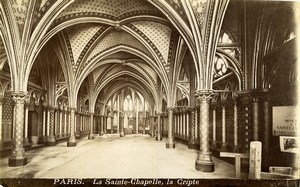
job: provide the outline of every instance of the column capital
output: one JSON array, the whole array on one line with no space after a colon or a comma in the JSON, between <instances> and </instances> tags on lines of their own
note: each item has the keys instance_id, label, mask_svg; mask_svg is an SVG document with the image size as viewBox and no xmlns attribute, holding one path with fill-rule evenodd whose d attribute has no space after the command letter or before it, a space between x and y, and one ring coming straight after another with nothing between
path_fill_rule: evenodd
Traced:
<instances>
[{"instance_id":1,"label":"column capital","mask_svg":"<svg viewBox=\"0 0 300 187\"><path fill-rule=\"evenodd\" d=\"M9 93L11 94L13 101L14 99L15 103L20 104L24 104L27 97L27 92L19 91L13 91Z\"/></svg>"},{"instance_id":2,"label":"column capital","mask_svg":"<svg viewBox=\"0 0 300 187\"><path fill-rule=\"evenodd\" d=\"M209 102L211 100L213 93L214 95L213 90L196 90L195 92L195 96L198 97L199 100L205 102Z\"/></svg>"},{"instance_id":3,"label":"column capital","mask_svg":"<svg viewBox=\"0 0 300 187\"><path fill-rule=\"evenodd\" d=\"M167 109L166 107L167 111L173 111L174 113L175 107L167 107Z\"/></svg>"}]
</instances>

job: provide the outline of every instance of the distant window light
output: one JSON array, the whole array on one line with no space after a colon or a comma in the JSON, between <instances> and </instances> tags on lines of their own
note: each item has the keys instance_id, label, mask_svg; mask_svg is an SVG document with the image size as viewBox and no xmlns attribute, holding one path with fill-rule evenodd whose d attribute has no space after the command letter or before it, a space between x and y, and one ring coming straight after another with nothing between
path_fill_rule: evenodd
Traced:
<instances>
[{"instance_id":1,"label":"distant window light","mask_svg":"<svg viewBox=\"0 0 300 187\"><path fill-rule=\"evenodd\" d=\"M223 33L223 37L222 35L220 42L223 43L233 43L228 34L227 33Z\"/></svg>"},{"instance_id":2,"label":"distant window light","mask_svg":"<svg viewBox=\"0 0 300 187\"><path fill-rule=\"evenodd\" d=\"M295 33L293 32L291 32L288 37L284 42L285 43L291 40L296 37Z\"/></svg>"}]
</instances>

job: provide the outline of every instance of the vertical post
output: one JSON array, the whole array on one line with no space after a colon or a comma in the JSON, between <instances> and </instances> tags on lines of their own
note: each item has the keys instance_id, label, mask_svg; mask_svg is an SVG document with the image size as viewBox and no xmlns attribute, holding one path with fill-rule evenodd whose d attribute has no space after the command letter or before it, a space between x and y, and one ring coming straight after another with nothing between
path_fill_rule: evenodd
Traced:
<instances>
[{"instance_id":1,"label":"vertical post","mask_svg":"<svg viewBox=\"0 0 300 187\"><path fill-rule=\"evenodd\" d=\"M72 147L76 146L75 131L75 112L76 108L70 108L70 137L68 143L67 141L67 145L68 147Z\"/></svg>"},{"instance_id":2,"label":"vertical post","mask_svg":"<svg viewBox=\"0 0 300 187\"><path fill-rule=\"evenodd\" d=\"M143 122L143 132L141 133L145 134L146 120L146 116L142 119L144 119Z\"/></svg>"},{"instance_id":3,"label":"vertical post","mask_svg":"<svg viewBox=\"0 0 300 187\"><path fill-rule=\"evenodd\" d=\"M175 146L173 134L173 114L174 108L169 107L167 110L168 110L168 139L166 144L166 148L172 149L173 148L174 150Z\"/></svg>"},{"instance_id":4,"label":"vertical post","mask_svg":"<svg viewBox=\"0 0 300 187\"><path fill-rule=\"evenodd\" d=\"M25 125L24 130L24 142L25 144L29 144L28 133L28 113L29 103L25 102L25 116L24 127Z\"/></svg>"},{"instance_id":5,"label":"vertical post","mask_svg":"<svg viewBox=\"0 0 300 187\"><path fill-rule=\"evenodd\" d=\"M123 113L120 118L120 126L121 132L120 133L120 137L124 137L125 136L124 129L124 118Z\"/></svg>"},{"instance_id":6,"label":"vertical post","mask_svg":"<svg viewBox=\"0 0 300 187\"><path fill-rule=\"evenodd\" d=\"M259 139L259 119L258 117L259 113L259 109L258 98L253 98L253 139L254 141L258 141Z\"/></svg>"},{"instance_id":7,"label":"vertical post","mask_svg":"<svg viewBox=\"0 0 300 187\"><path fill-rule=\"evenodd\" d=\"M15 110L14 117L15 115L14 128L14 144L13 151L9 158L9 166L12 167L18 166L22 166L27 164L27 158L24 153L23 143L24 117L24 105L26 96L26 92L21 92L15 91L11 93L11 95L15 103Z\"/></svg>"},{"instance_id":8,"label":"vertical post","mask_svg":"<svg viewBox=\"0 0 300 187\"><path fill-rule=\"evenodd\" d=\"M186 137L186 122L185 117L186 119L185 115L185 111L183 110L182 114L183 128L183 139L187 138Z\"/></svg>"},{"instance_id":9,"label":"vertical post","mask_svg":"<svg viewBox=\"0 0 300 187\"><path fill-rule=\"evenodd\" d=\"M47 108L47 134L46 132L47 138L47 142L50 134L50 112L48 106Z\"/></svg>"},{"instance_id":10,"label":"vertical post","mask_svg":"<svg viewBox=\"0 0 300 187\"><path fill-rule=\"evenodd\" d=\"M189 115L189 111L187 108L186 113L186 127L187 137L185 137L189 140L190 133L189 130L189 122L190 124L189 118L190 120Z\"/></svg>"},{"instance_id":11,"label":"vertical post","mask_svg":"<svg viewBox=\"0 0 300 187\"><path fill-rule=\"evenodd\" d=\"M42 130L43 142L45 142L46 132L46 109L47 108L43 107L43 119Z\"/></svg>"},{"instance_id":12,"label":"vertical post","mask_svg":"<svg viewBox=\"0 0 300 187\"><path fill-rule=\"evenodd\" d=\"M195 168L197 171L208 172L213 172L214 170L214 162L213 162L211 153L209 149L209 139L208 135L209 131L209 103L211 98L212 92L213 91L207 90L198 90L195 92L196 98L197 96L200 102L200 113L198 118L200 121L200 126L199 130L200 136L200 151L199 151L197 159L195 163Z\"/></svg>"},{"instance_id":13,"label":"vertical post","mask_svg":"<svg viewBox=\"0 0 300 187\"><path fill-rule=\"evenodd\" d=\"M94 121L94 113L90 113L90 132L88 138L89 139L94 139L93 129L95 128L93 127Z\"/></svg>"},{"instance_id":14,"label":"vertical post","mask_svg":"<svg viewBox=\"0 0 300 187\"><path fill-rule=\"evenodd\" d=\"M53 107L49 107L50 121L49 135L48 144L49 145L51 146L56 144L56 140L54 132L55 131L54 127L55 129L55 118L54 120L55 116L55 109Z\"/></svg>"},{"instance_id":15,"label":"vertical post","mask_svg":"<svg viewBox=\"0 0 300 187\"><path fill-rule=\"evenodd\" d=\"M103 123L104 119L103 121L104 116L102 114L100 117L100 136L103 136L104 132L104 127Z\"/></svg>"},{"instance_id":16,"label":"vertical post","mask_svg":"<svg viewBox=\"0 0 300 187\"><path fill-rule=\"evenodd\" d=\"M63 133L62 132L63 122L63 118L62 120L63 116L63 112L62 107L60 107L59 112L59 135L61 138Z\"/></svg>"},{"instance_id":17,"label":"vertical post","mask_svg":"<svg viewBox=\"0 0 300 187\"><path fill-rule=\"evenodd\" d=\"M190 136L188 146L189 149L194 149L196 148L195 135L195 113L194 108L189 108L190 116L189 114L190 118Z\"/></svg>"},{"instance_id":18,"label":"vertical post","mask_svg":"<svg viewBox=\"0 0 300 187\"><path fill-rule=\"evenodd\" d=\"M64 136L67 136L67 120L68 114L67 111L68 113L67 107L66 105L64 108Z\"/></svg>"},{"instance_id":19,"label":"vertical post","mask_svg":"<svg viewBox=\"0 0 300 187\"><path fill-rule=\"evenodd\" d=\"M151 125L151 137L154 137L154 117L152 116L150 117L151 123L150 121Z\"/></svg>"},{"instance_id":20,"label":"vertical post","mask_svg":"<svg viewBox=\"0 0 300 187\"><path fill-rule=\"evenodd\" d=\"M249 172L249 179L260 179L261 177L261 151L262 149L261 142L257 141L253 141L251 142L250 143L250 155Z\"/></svg>"},{"instance_id":21,"label":"vertical post","mask_svg":"<svg viewBox=\"0 0 300 187\"><path fill-rule=\"evenodd\" d=\"M225 106L222 106L222 149L225 150L226 150L226 110Z\"/></svg>"},{"instance_id":22,"label":"vertical post","mask_svg":"<svg viewBox=\"0 0 300 187\"><path fill-rule=\"evenodd\" d=\"M2 105L4 97L4 92L1 91L0 94L0 146L2 144L3 140L2 133L3 129L2 124L2 112L3 108L2 110Z\"/></svg>"},{"instance_id":23,"label":"vertical post","mask_svg":"<svg viewBox=\"0 0 300 187\"><path fill-rule=\"evenodd\" d=\"M213 106L213 111L212 109L213 115L213 120L212 118L213 122L212 121L213 128L213 146L216 147L216 106Z\"/></svg>"},{"instance_id":24,"label":"vertical post","mask_svg":"<svg viewBox=\"0 0 300 187\"><path fill-rule=\"evenodd\" d=\"M111 134L113 134L113 122L114 120L113 113L112 111L111 122Z\"/></svg>"},{"instance_id":25,"label":"vertical post","mask_svg":"<svg viewBox=\"0 0 300 187\"><path fill-rule=\"evenodd\" d=\"M159 113L157 113L157 139L155 140L161 141L162 140L161 133L161 114Z\"/></svg>"},{"instance_id":26,"label":"vertical post","mask_svg":"<svg viewBox=\"0 0 300 187\"><path fill-rule=\"evenodd\" d=\"M238 152L238 111L237 102L235 98L234 103L234 151L237 152Z\"/></svg>"}]
</instances>

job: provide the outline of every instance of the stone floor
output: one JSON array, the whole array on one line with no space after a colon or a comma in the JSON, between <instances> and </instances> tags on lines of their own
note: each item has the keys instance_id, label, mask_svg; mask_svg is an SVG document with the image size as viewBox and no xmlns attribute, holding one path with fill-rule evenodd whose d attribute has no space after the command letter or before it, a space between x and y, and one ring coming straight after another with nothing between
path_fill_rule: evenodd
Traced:
<instances>
[{"instance_id":1,"label":"stone floor","mask_svg":"<svg viewBox=\"0 0 300 187\"><path fill-rule=\"evenodd\" d=\"M122 138L116 135L109 135L101 137L96 136L94 140L88 140L84 138L78 141L76 147L67 147L66 142L57 144L56 146L37 149L26 152L29 162L26 166L18 167L8 167L8 158L0 158L0 178L197 178L201 179L214 178L234 178L234 167L230 164L213 157L215 165L215 172L211 173L205 173L199 172L194 169L194 165L197 154L196 150L188 149L186 145L177 143L175 149L166 149L165 144L166 140L160 141L156 141L147 135L128 135Z\"/></svg>"}]
</instances>

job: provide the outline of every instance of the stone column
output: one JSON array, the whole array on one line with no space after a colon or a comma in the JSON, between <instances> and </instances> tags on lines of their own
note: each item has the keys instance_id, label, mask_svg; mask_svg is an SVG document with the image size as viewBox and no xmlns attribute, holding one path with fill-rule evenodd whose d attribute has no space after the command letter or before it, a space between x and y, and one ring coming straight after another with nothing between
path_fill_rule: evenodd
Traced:
<instances>
[{"instance_id":1,"label":"stone column","mask_svg":"<svg viewBox=\"0 0 300 187\"><path fill-rule=\"evenodd\" d=\"M28 119L29 103L27 102L25 102L25 114L24 127L25 125L24 130L24 144L27 145L29 144L28 133Z\"/></svg>"},{"instance_id":2,"label":"stone column","mask_svg":"<svg viewBox=\"0 0 300 187\"><path fill-rule=\"evenodd\" d=\"M234 151L236 152L240 151L238 149L238 111L237 102L235 98L234 103Z\"/></svg>"},{"instance_id":3,"label":"stone column","mask_svg":"<svg viewBox=\"0 0 300 187\"><path fill-rule=\"evenodd\" d=\"M264 114L263 120L264 132L263 130L262 155L262 165L264 169L267 169L268 167L268 156L270 152L269 147L270 147L270 143L271 129L270 130L271 125L270 124L271 120L270 113L271 115L270 108L269 98L266 94L263 98L264 99L263 104L263 116ZM300 159L298 156L298 160L300 164ZM299 168L298 169L299 171Z\"/></svg>"},{"instance_id":4,"label":"stone column","mask_svg":"<svg viewBox=\"0 0 300 187\"><path fill-rule=\"evenodd\" d=\"M212 124L213 128L213 142L212 143L215 148L216 146L216 106L213 106L213 111L212 109L213 115L213 119L211 120L213 120Z\"/></svg>"},{"instance_id":5,"label":"stone column","mask_svg":"<svg viewBox=\"0 0 300 187\"><path fill-rule=\"evenodd\" d=\"M195 112L194 108L189 108L190 116L189 114L190 118L190 125L189 123L190 129L189 127L190 131L190 134L188 146L189 149L196 149L195 131Z\"/></svg>"},{"instance_id":6,"label":"stone column","mask_svg":"<svg viewBox=\"0 0 300 187\"><path fill-rule=\"evenodd\" d=\"M154 118L152 115L150 119L151 121L150 120L151 125L151 137L154 137Z\"/></svg>"},{"instance_id":7,"label":"stone column","mask_svg":"<svg viewBox=\"0 0 300 187\"><path fill-rule=\"evenodd\" d=\"M61 106L59 109L59 137L63 137L63 130L62 132L63 128L63 111Z\"/></svg>"},{"instance_id":8,"label":"stone column","mask_svg":"<svg viewBox=\"0 0 300 187\"><path fill-rule=\"evenodd\" d=\"M161 114L159 113L157 113L157 136L156 140L161 141L162 140L161 131Z\"/></svg>"},{"instance_id":9,"label":"stone column","mask_svg":"<svg viewBox=\"0 0 300 187\"><path fill-rule=\"evenodd\" d=\"M94 139L93 129L95 128L93 127L94 121L94 113L90 113L90 132L88 138L89 139Z\"/></svg>"},{"instance_id":10,"label":"stone column","mask_svg":"<svg viewBox=\"0 0 300 187\"><path fill-rule=\"evenodd\" d=\"M258 98L254 97L256 98L253 98L253 139L254 141L258 141L259 139L259 115L258 117L259 113L259 107Z\"/></svg>"},{"instance_id":11,"label":"stone column","mask_svg":"<svg viewBox=\"0 0 300 187\"><path fill-rule=\"evenodd\" d=\"M225 150L226 150L226 109L224 105L226 104L223 103L221 107L222 107L222 149Z\"/></svg>"},{"instance_id":12,"label":"stone column","mask_svg":"<svg viewBox=\"0 0 300 187\"><path fill-rule=\"evenodd\" d=\"M45 142L46 138L46 113L47 111L45 105L43 108L43 123L42 130L43 142Z\"/></svg>"},{"instance_id":13,"label":"stone column","mask_svg":"<svg viewBox=\"0 0 300 187\"><path fill-rule=\"evenodd\" d=\"M64 110L64 128L63 133L64 131L64 136L67 136L67 116L68 118L67 112L67 108L65 105Z\"/></svg>"},{"instance_id":14,"label":"stone column","mask_svg":"<svg viewBox=\"0 0 300 187\"><path fill-rule=\"evenodd\" d=\"M70 135L68 143L67 141L67 145L68 147L72 147L76 146L75 131L75 112L76 108L70 108Z\"/></svg>"},{"instance_id":15,"label":"stone column","mask_svg":"<svg viewBox=\"0 0 300 187\"><path fill-rule=\"evenodd\" d=\"M189 110L186 110L186 131L187 137L186 137L188 141L189 139L190 134L189 127L189 122L190 124L189 118L190 120L189 115Z\"/></svg>"},{"instance_id":16,"label":"stone column","mask_svg":"<svg viewBox=\"0 0 300 187\"><path fill-rule=\"evenodd\" d=\"M113 116L109 116L111 117L111 134L113 134L113 125L114 117Z\"/></svg>"},{"instance_id":17,"label":"stone column","mask_svg":"<svg viewBox=\"0 0 300 187\"><path fill-rule=\"evenodd\" d=\"M143 129L142 134L145 134L146 121L146 117L144 117L143 120Z\"/></svg>"},{"instance_id":18,"label":"stone column","mask_svg":"<svg viewBox=\"0 0 300 187\"><path fill-rule=\"evenodd\" d=\"M49 107L49 113L50 115L49 120L50 118L49 134L48 145L50 145L51 146L56 144L55 131L54 133L55 129L54 130L55 122L55 116L54 112L55 114L55 109L53 107Z\"/></svg>"},{"instance_id":19,"label":"stone column","mask_svg":"<svg viewBox=\"0 0 300 187\"><path fill-rule=\"evenodd\" d=\"M14 128L14 132L13 151L9 158L9 163L7 164L11 167L27 165L27 158L24 153L25 152L23 146L23 140L24 120L24 105L26 96L26 92L19 92L15 91L10 93L15 103L15 110L14 117L15 115Z\"/></svg>"},{"instance_id":20,"label":"stone column","mask_svg":"<svg viewBox=\"0 0 300 187\"><path fill-rule=\"evenodd\" d=\"M103 117L101 114L100 119L100 136L103 136L104 132L103 128L104 129L103 121Z\"/></svg>"},{"instance_id":21,"label":"stone column","mask_svg":"<svg viewBox=\"0 0 300 187\"><path fill-rule=\"evenodd\" d=\"M187 134L186 133L186 114L184 110L183 110L182 114L183 128L183 139L185 139Z\"/></svg>"},{"instance_id":22,"label":"stone column","mask_svg":"<svg viewBox=\"0 0 300 187\"><path fill-rule=\"evenodd\" d=\"M173 114L174 108L169 108L167 109L168 111L168 139L166 144L166 148L172 149L173 148L174 150L175 146L173 134Z\"/></svg>"},{"instance_id":23,"label":"stone column","mask_svg":"<svg viewBox=\"0 0 300 187\"><path fill-rule=\"evenodd\" d=\"M213 91L207 90L199 90L195 91L195 94L198 98L200 102L200 113L198 119L199 117L200 123L200 151L199 151L197 159L195 163L195 168L197 171L208 172L213 172L214 170L214 162L213 162L211 153L209 149L209 136L208 138L209 132L209 102L211 98L212 92Z\"/></svg>"},{"instance_id":24,"label":"stone column","mask_svg":"<svg viewBox=\"0 0 300 187\"><path fill-rule=\"evenodd\" d=\"M107 116L104 116L104 134L107 134Z\"/></svg>"},{"instance_id":25,"label":"stone column","mask_svg":"<svg viewBox=\"0 0 300 187\"><path fill-rule=\"evenodd\" d=\"M3 111L2 113L3 108L2 110L2 105L4 97L4 93L2 91L0 94L0 147L1 147L3 140L2 134L3 130L2 123L2 115Z\"/></svg>"},{"instance_id":26,"label":"stone column","mask_svg":"<svg viewBox=\"0 0 300 187\"><path fill-rule=\"evenodd\" d=\"M120 115L120 126L121 132L120 133L120 137L124 137L125 136L124 129L124 118L123 113L121 117Z\"/></svg>"}]
</instances>

